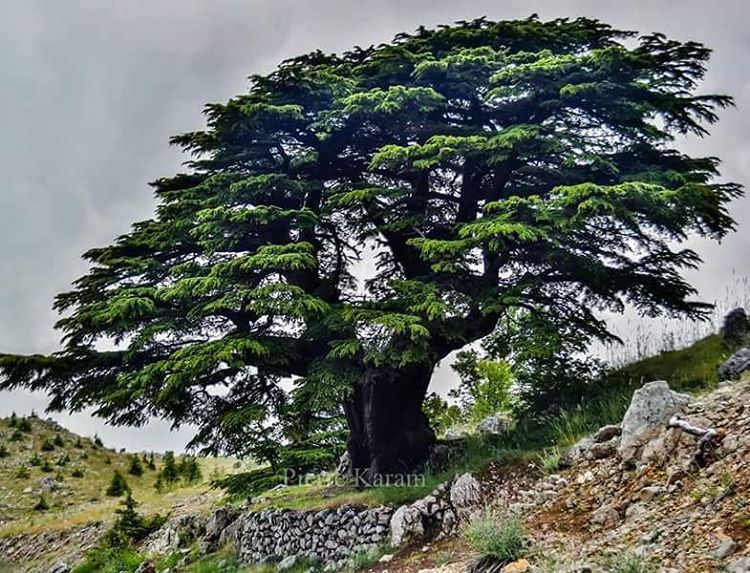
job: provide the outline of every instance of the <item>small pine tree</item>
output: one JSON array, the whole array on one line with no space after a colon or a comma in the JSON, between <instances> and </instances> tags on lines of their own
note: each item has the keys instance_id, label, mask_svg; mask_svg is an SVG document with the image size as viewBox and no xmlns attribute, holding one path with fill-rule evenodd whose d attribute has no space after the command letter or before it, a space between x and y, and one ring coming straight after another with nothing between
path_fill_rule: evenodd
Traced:
<instances>
[{"instance_id":1,"label":"small pine tree","mask_svg":"<svg viewBox=\"0 0 750 573\"><path fill-rule=\"evenodd\" d=\"M53 443L56 447L64 447L64 442L62 438L59 434L55 434L54 438Z\"/></svg>"},{"instance_id":2,"label":"small pine tree","mask_svg":"<svg viewBox=\"0 0 750 573\"><path fill-rule=\"evenodd\" d=\"M60 457L57 461L57 465L63 467L68 463L70 462L70 458L68 454L66 452L64 455Z\"/></svg>"},{"instance_id":3,"label":"small pine tree","mask_svg":"<svg viewBox=\"0 0 750 573\"><path fill-rule=\"evenodd\" d=\"M97 435L99 434L95 434L93 439L93 443L98 447L103 447L103 442L99 436Z\"/></svg>"},{"instance_id":4,"label":"small pine tree","mask_svg":"<svg viewBox=\"0 0 750 573\"><path fill-rule=\"evenodd\" d=\"M180 473L175 461L174 453L170 451L165 452L163 466L159 475L164 485L168 486L174 484L179 479Z\"/></svg>"},{"instance_id":5,"label":"small pine tree","mask_svg":"<svg viewBox=\"0 0 750 573\"><path fill-rule=\"evenodd\" d=\"M82 440L80 436L78 436L76 441L74 445L75 448L79 449L83 449L84 447L83 441Z\"/></svg>"},{"instance_id":6,"label":"small pine tree","mask_svg":"<svg viewBox=\"0 0 750 573\"><path fill-rule=\"evenodd\" d=\"M0 444L0 459L9 457L10 453L5 445L6 444Z\"/></svg>"},{"instance_id":7,"label":"small pine tree","mask_svg":"<svg viewBox=\"0 0 750 573\"><path fill-rule=\"evenodd\" d=\"M158 492L162 492L164 485L161 473L159 473L155 482L154 487Z\"/></svg>"},{"instance_id":8,"label":"small pine tree","mask_svg":"<svg viewBox=\"0 0 750 573\"><path fill-rule=\"evenodd\" d=\"M32 426L30 420L26 418L20 418L17 424L17 427L21 432L30 433L32 432Z\"/></svg>"},{"instance_id":9,"label":"small pine tree","mask_svg":"<svg viewBox=\"0 0 750 573\"><path fill-rule=\"evenodd\" d=\"M142 476L144 472L142 463L140 459L136 454L130 458L130 463L128 471L130 475L138 476Z\"/></svg>"},{"instance_id":10,"label":"small pine tree","mask_svg":"<svg viewBox=\"0 0 750 573\"><path fill-rule=\"evenodd\" d=\"M49 440L45 439L41 446L41 451L46 452L50 452L54 450L55 448L54 444Z\"/></svg>"},{"instance_id":11,"label":"small pine tree","mask_svg":"<svg viewBox=\"0 0 750 573\"><path fill-rule=\"evenodd\" d=\"M125 479L121 473L116 469L108 487L105 492L106 495L112 497L119 497L126 493L130 491L130 489Z\"/></svg>"},{"instance_id":12,"label":"small pine tree","mask_svg":"<svg viewBox=\"0 0 750 573\"><path fill-rule=\"evenodd\" d=\"M30 466L41 466L42 462L42 461L38 454L36 453L35 452L29 461Z\"/></svg>"},{"instance_id":13,"label":"small pine tree","mask_svg":"<svg viewBox=\"0 0 750 573\"><path fill-rule=\"evenodd\" d=\"M154 454L155 453L151 452L146 463L147 466L149 470L154 471L156 470L156 466L155 461Z\"/></svg>"},{"instance_id":14,"label":"small pine tree","mask_svg":"<svg viewBox=\"0 0 750 573\"><path fill-rule=\"evenodd\" d=\"M9 439L11 440L9 441L20 441L23 437L23 435L20 430L16 429L11 435Z\"/></svg>"},{"instance_id":15,"label":"small pine tree","mask_svg":"<svg viewBox=\"0 0 750 573\"><path fill-rule=\"evenodd\" d=\"M49 506L44 496L42 495L41 495L37 503L34 505L33 510L39 512L43 512L49 510Z\"/></svg>"},{"instance_id":16,"label":"small pine tree","mask_svg":"<svg viewBox=\"0 0 750 573\"><path fill-rule=\"evenodd\" d=\"M179 472L185 482L189 484L193 484L201 480L202 474L199 463L195 457L189 456L184 456L181 460Z\"/></svg>"},{"instance_id":17,"label":"small pine tree","mask_svg":"<svg viewBox=\"0 0 750 573\"><path fill-rule=\"evenodd\" d=\"M12 412L12 413L8 421L8 426L12 428L16 428L18 421L17 416L15 412Z\"/></svg>"}]
</instances>

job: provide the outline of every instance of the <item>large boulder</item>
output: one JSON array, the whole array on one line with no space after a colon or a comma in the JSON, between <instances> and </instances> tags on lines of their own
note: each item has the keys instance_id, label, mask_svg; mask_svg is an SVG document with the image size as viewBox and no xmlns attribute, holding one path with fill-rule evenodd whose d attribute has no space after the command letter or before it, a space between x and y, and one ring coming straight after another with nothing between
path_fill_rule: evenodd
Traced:
<instances>
[{"instance_id":1,"label":"large boulder","mask_svg":"<svg viewBox=\"0 0 750 573\"><path fill-rule=\"evenodd\" d=\"M733 354L718 368L718 373L720 380L734 380L740 377L740 375L746 371L750 370L750 348L744 347Z\"/></svg>"},{"instance_id":2,"label":"large boulder","mask_svg":"<svg viewBox=\"0 0 750 573\"><path fill-rule=\"evenodd\" d=\"M623 462L627 464L632 464L637 461L643 447L662 430L672 415L682 410L690 401L689 397L672 391L666 381L654 381L646 384L634 393L630 404L627 410L621 426L622 430L618 452Z\"/></svg>"},{"instance_id":3,"label":"large boulder","mask_svg":"<svg viewBox=\"0 0 750 573\"><path fill-rule=\"evenodd\" d=\"M451 486L449 496L451 504L459 517L463 517L479 504L482 496L481 485L475 477L470 473L465 473L454 480Z\"/></svg>"},{"instance_id":4,"label":"large boulder","mask_svg":"<svg viewBox=\"0 0 750 573\"><path fill-rule=\"evenodd\" d=\"M424 526L422 520L422 515L418 508L410 506L402 506L396 510L390 520L391 540L392 547L398 547L415 538L422 536L424 533Z\"/></svg>"},{"instance_id":5,"label":"large boulder","mask_svg":"<svg viewBox=\"0 0 750 573\"><path fill-rule=\"evenodd\" d=\"M477 426L476 431L481 434L490 435L498 435L506 433L510 428L510 422L506 417L500 414L493 414L482 419Z\"/></svg>"}]
</instances>

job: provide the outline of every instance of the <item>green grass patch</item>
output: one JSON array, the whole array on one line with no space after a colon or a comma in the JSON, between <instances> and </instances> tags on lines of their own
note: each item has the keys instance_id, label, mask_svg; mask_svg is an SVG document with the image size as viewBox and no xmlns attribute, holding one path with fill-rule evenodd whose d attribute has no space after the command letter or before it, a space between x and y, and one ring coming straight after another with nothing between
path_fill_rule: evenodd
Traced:
<instances>
[{"instance_id":1,"label":"green grass patch","mask_svg":"<svg viewBox=\"0 0 750 573\"><path fill-rule=\"evenodd\" d=\"M474 518L462 530L462 537L470 548L480 554L502 563L506 563L517 560L525 554L527 549L527 537L525 529L519 518L500 514L491 510L486 511Z\"/></svg>"}]
</instances>

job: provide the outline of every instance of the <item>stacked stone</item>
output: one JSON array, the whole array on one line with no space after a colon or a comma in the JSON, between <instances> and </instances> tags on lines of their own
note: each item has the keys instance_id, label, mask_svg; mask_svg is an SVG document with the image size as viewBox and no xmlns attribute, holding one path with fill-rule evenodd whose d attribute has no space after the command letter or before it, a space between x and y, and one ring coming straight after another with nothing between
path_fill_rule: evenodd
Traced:
<instances>
[{"instance_id":1,"label":"stacked stone","mask_svg":"<svg viewBox=\"0 0 750 573\"><path fill-rule=\"evenodd\" d=\"M260 563L279 560L287 556L296 555L326 562L342 561L356 553L367 551L387 541L390 533L389 525L393 511L387 507L363 509L348 505L316 511L298 511L279 509L271 509L245 514L242 519L242 529L239 535L239 552L241 561L247 563Z\"/></svg>"}]
</instances>

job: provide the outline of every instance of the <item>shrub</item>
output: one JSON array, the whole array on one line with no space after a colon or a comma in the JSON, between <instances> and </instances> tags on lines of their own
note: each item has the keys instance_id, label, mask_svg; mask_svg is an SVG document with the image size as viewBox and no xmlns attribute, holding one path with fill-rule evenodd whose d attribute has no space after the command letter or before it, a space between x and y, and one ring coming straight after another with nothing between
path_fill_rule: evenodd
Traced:
<instances>
[{"instance_id":1,"label":"shrub","mask_svg":"<svg viewBox=\"0 0 750 573\"><path fill-rule=\"evenodd\" d=\"M100 437L96 434L95 434L93 439L93 443L98 447L103 447L103 442Z\"/></svg>"},{"instance_id":2,"label":"shrub","mask_svg":"<svg viewBox=\"0 0 750 573\"><path fill-rule=\"evenodd\" d=\"M32 426L30 421L26 418L20 418L16 426L19 431L26 433L32 433Z\"/></svg>"},{"instance_id":3,"label":"shrub","mask_svg":"<svg viewBox=\"0 0 750 573\"><path fill-rule=\"evenodd\" d=\"M142 476L144 472L143 467L139 458L136 454L130 458L130 463L128 471L129 474L135 476Z\"/></svg>"},{"instance_id":4,"label":"shrub","mask_svg":"<svg viewBox=\"0 0 750 573\"><path fill-rule=\"evenodd\" d=\"M55 447L53 443L48 439L45 439L41 446L41 451L45 452L49 452L54 451Z\"/></svg>"},{"instance_id":5,"label":"shrub","mask_svg":"<svg viewBox=\"0 0 750 573\"><path fill-rule=\"evenodd\" d=\"M12 413L8 421L8 426L12 428L14 428L17 426L18 420L17 416L15 412L12 412Z\"/></svg>"},{"instance_id":6,"label":"shrub","mask_svg":"<svg viewBox=\"0 0 750 573\"><path fill-rule=\"evenodd\" d=\"M37 502L33 507L33 511L41 512L49 510L49 506L44 496L42 495Z\"/></svg>"},{"instance_id":7,"label":"shrub","mask_svg":"<svg viewBox=\"0 0 750 573\"><path fill-rule=\"evenodd\" d=\"M184 456L181 460L179 468L179 473L187 484L191 484L199 482L202 477L200 466L196 458L191 456Z\"/></svg>"},{"instance_id":8,"label":"shrub","mask_svg":"<svg viewBox=\"0 0 750 573\"><path fill-rule=\"evenodd\" d=\"M542 472L546 474L554 473L560 469L563 453L559 447L555 446L539 455L539 466Z\"/></svg>"},{"instance_id":9,"label":"shrub","mask_svg":"<svg viewBox=\"0 0 750 573\"><path fill-rule=\"evenodd\" d=\"M105 495L112 497L119 497L130 491L130 489L123 475L117 470L115 470L109 485L105 491Z\"/></svg>"},{"instance_id":10,"label":"shrub","mask_svg":"<svg viewBox=\"0 0 750 573\"><path fill-rule=\"evenodd\" d=\"M10 453L5 445L6 444L0 444L0 459L9 457Z\"/></svg>"},{"instance_id":11,"label":"shrub","mask_svg":"<svg viewBox=\"0 0 750 573\"><path fill-rule=\"evenodd\" d=\"M54 438L53 443L56 447L64 447L64 442L62 438L59 434L55 434Z\"/></svg>"},{"instance_id":12,"label":"shrub","mask_svg":"<svg viewBox=\"0 0 750 573\"><path fill-rule=\"evenodd\" d=\"M524 526L518 517L506 517L499 515L492 511L488 510L471 521L463 530L463 536L466 542L472 549L485 556L502 563L506 563L519 559L526 551L526 538Z\"/></svg>"},{"instance_id":13,"label":"shrub","mask_svg":"<svg viewBox=\"0 0 750 573\"><path fill-rule=\"evenodd\" d=\"M49 461L45 458L42 462L40 468L41 471L47 473L51 473L53 470L53 468Z\"/></svg>"},{"instance_id":14,"label":"shrub","mask_svg":"<svg viewBox=\"0 0 750 573\"><path fill-rule=\"evenodd\" d=\"M164 456L164 464L159 474L159 478L163 484L168 486L174 484L179 478L179 472L175 460L174 453L170 451L167 451Z\"/></svg>"},{"instance_id":15,"label":"shrub","mask_svg":"<svg viewBox=\"0 0 750 573\"><path fill-rule=\"evenodd\" d=\"M158 529L165 523L166 518L158 514L151 517L145 517L138 513L136 509L138 504L133 498L131 492L128 491L124 500L121 501L119 508L114 511L117 516L113 529L114 535L122 535L129 541L139 541Z\"/></svg>"},{"instance_id":16,"label":"shrub","mask_svg":"<svg viewBox=\"0 0 750 573\"><path fill-rule=\"evenodd\" d=\"M80 436L78 436L76 441L74 445L75 448L78 449L83 449L84 447L83 441L82 440Z\"/></svg>"},{"instance_id":17,"label":"shrub","mask_svg":"<svg viewBox=\"0 0 750 573\"><path fill-rule=\"evenodd\" d=\"M84 477L84 473L82 469L77 467L76 469L75 467L71 473L71 477L76 478L82 478Z\"/></svg>"},{"instance_id":18,"label":"shrub","mask_svg":"<svg viewBox=\"0 0 750 573\"><path fill-rule=\"evenodd\" d=\"M649 561L644 558L634 554L627 554L623 555L619 555L611 559L606 573L656 573L661 570L658 564L652 561Z\"/></svg>"},{"instance_id":19,"label":"shrub","mask_svg":"<svg viewBox=\"0 0 750 573\"><path fill-rule=\"evenodd\" d=\"M24 466L20 466L22 467L19 467L15 475L16 479L27 479L30 477L30 473L28 469Z\"/></svg>"},{"instance_id":20,"label":"shrub","mask_svg":"<svg viewBox=\"0 0 750 573\"><path fill-rule=\"evenodd\" d=\"M11 435L9 439L11 440L9 441L20 441L23 437L23 435L20 430L16 429Z\"/></svg>"},{"instance_id":21,"label":"shrub","mask_svg":"<svg viewBox=\"0 0 750 573\"><path fill-rule=\"evenodd\" d=\"M70 458L68 454L66 452L64 455L60 456L56 462L58 466L63 467L68 463L70 462Z\"/></svg>"}]
</instances>

